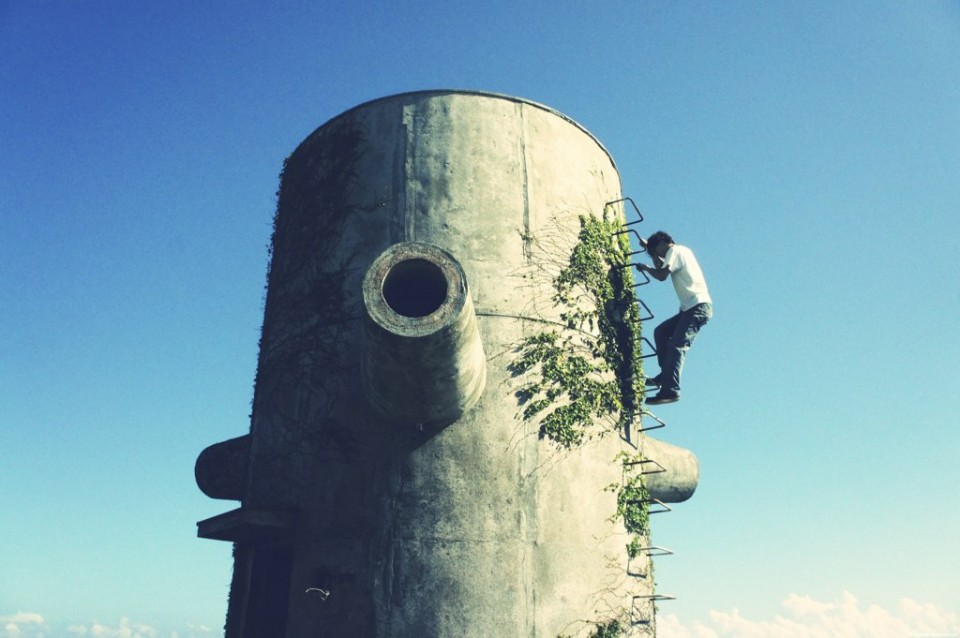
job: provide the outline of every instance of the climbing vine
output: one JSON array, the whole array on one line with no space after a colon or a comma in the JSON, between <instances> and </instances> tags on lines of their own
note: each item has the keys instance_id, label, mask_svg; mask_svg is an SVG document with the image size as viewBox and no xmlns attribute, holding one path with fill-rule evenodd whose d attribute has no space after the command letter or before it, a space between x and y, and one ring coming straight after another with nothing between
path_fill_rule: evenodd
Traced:
<instances>
[{"instance_id":1,"label":"climbing vine","mask_svg":"<svg viewBox=\"0 0 960 638\"><path fill-rule=\"evenodd\" d=\"M595 432L602 437L609 429L596 431L596 423L606 422L623 429L634 420L641 409L644 391L641 351L641 323L629 262L630 244L619 217L608 218L606 209L603 218L581 216L578 240L553 283L552 302L561 309L562 328L544 331L523 340L517 347L517 357L508 367L515 376L527 375L515 394L522 408L521 417L528 422L539 418L539 435L568 450L579 446ZM623 480L608 487L617 497L617 508L611 520L621 520L631 539L626 549L630 559L638 556L649 531L649 495L635 457L621 453L617 458L623 466ZM619 620L597 626L596 637L619 636L621 631Z\"/></svg>"},{"instance_id":2,"label":"climbing vine","mask_svg":"<svg viewBox=\"0 0 960 638\"><path fill-rule=\"evenodd\" d=\"M623 629L619 620L613 620L604 624L598 625L596 631L592 634L591 638L617 638L623 635Z\"/></svg>"},{"instance_id":3,"label":"climbing vine","mask_svg":"<svg viewBox=\"0 0 960 638\"><path fill-rule=\"evenodd\" d=\"M613 419L617 425L624 426L635 418L644 392L640 346L640 319L632 288L632 277L628 266L629 244L619 219L609 219L580 216L580 233L568 261L554 280L553 302L562 309L560 317L565 330L549 330L524 339L517 348L518 357L508 367L515 376L533 371L532 378L516 391L523 420L539 419L539 434L565 448L577 447L586 440L597 422Z\"/></svg>"},{"instance_id":4,"label":"climbing vine","mask_svg":"<svg viewBox=\"0 0 960 638\"><path fill-rule=\"evenodd\" d=\"M643 476L637 468L642 467L636 461L640 460L638 456L623 454L618 456L622 461L624 478L622 483L613 483L606 490L615 492L617 496L617 508L613 519L622 521L627 532L632 535L631 540L627 547L627 552L630 558L634 558L639 555L643 538L649 536L649 493L643 480Z\"/></svg>"},{"instance_id":5,"label":"climbing vine","mask_svg":"<svg viewBox=\"0 0 960 638\"><path fill-rule=\"evenodd\" d=\"M625 635L625 628L626 621L621 619L614 619L606 622L594 622L595 628L593 632L587 638L620 638ZM556 638L572 638L571 636L564 634L560 634Z\"/></svg>"}]
</instances>

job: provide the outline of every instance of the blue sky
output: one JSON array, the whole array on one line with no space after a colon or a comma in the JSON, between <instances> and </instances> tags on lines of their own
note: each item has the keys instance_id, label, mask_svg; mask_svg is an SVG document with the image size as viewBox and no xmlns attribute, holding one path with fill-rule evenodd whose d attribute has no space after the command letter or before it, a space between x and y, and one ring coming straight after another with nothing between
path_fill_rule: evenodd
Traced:
<instances>
[{"instance_id":1,"label":"blue sky","mask_svg":"<svg viewBox=\"0 0 960 638\"><path fill-rule=\"evenodd\" d=\"M960 254L960 3L935 1L691 2L88 2L0 0L0 433L4 469L0 498L0 636L219 636L232 566L228 544L196 539L194 523L232 506L201 495L193 480L193 462L205 446L246 432L255 370L270 227L282 160L314 129L347 108L382 95L429 88L480 89L521 96L552 106L583 124L610 150L651 231L662 228L696 251L715 297L715 315L687 361L683 401L656 411L670 424L660 437L696 451L703 469L696 497L654 521L654 540L678 553L657 563L658 588L679 598L660 607L663 636L789 636L883 619L884 632L960 632L960 391ZM660 318L675 310L670 285L643 288L645 300Z\"/></svg>"}]
</instances>

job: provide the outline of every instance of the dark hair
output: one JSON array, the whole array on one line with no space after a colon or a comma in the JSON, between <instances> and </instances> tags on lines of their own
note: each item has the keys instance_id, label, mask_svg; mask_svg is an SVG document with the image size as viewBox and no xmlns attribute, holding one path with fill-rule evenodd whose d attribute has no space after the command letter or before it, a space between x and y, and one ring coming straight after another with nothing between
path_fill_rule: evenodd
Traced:
<instances>
[{"instance_id":1,"label":"dark hair","mask_svg":"<svg viewBox=\"0 0 960 638\"><path fill-rule=\"evenodd\" d=\"M657 231L650 236L647 240L646 249L648 253L653 254L655 249L658 244L663 243L670 244L675 243L672 237L667 233L663 231Z\"/></svg>"}]
</instances>

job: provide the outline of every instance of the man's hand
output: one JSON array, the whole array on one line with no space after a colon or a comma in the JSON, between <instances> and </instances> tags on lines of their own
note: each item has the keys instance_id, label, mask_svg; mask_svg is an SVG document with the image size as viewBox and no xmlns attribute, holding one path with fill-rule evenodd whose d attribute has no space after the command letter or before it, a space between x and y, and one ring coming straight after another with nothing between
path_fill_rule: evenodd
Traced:
<instances>
[{"instance_id":1,"label":"man's hand","mask_svg":"<svg viewBox=\"0 0 960 638\"><path fill-rule=\"evenodd\" d=\"M663 282L669 275L669 269L660 265L657 267L652 267L646 264L640 263L635 266L639 271L648 273L658 280Z\"/></svg>"}]
</instances>

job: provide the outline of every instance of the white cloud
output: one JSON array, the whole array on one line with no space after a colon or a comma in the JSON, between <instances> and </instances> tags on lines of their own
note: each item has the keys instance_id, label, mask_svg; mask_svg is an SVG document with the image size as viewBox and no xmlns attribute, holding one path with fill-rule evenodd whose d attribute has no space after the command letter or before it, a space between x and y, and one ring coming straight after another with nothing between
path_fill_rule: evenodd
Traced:
<instances>
[{"instance_id":1,"label":"white cloud","mask_svg":"<svg viewBox=\"0 0 960 638\"><path fill-rule=\"evenodd\" d=\"M47 627L45 622L43 616L37 613L20 611L11 615L0 616L0 629L2 638L43 638Z\"/></svg>"},{"instance_id":2,"label":"white cloud","mask_svg":"<svg viewBox=\"0 0 960 638\"><path fill-rule=\"evenodd\" d=\"M901 599L895 609L890 610L874 605L861 604L852 594L844 592L839 600L826 602L791 593L782 603L783 612L768 619L751 619L744 617L738 609L709 612L709 621L683 623L674 614L660 613L657 620L657 638L956 638L960 638L960 618L957 614L943 610L932 604L918 602L908 598ZM181 632L175 631L163 634L153 627L122 618L115 627L97 622L71 625L62 632L52 631L41 614L25 612L10 615L0 616L0 638L179 638ZM188 624L183 634L188 638L222 635L202 625Z\"/></svg>"},{"instance_id":3,"label":"white cloud","mask_svg":"<svg viewBox=\"0 0 960 638\"><path fill-rule=\"evenodd\" d=\"M97 623L93 623L89 629L91 637L98 638L155 638L159 635L156 629L147 625L136 623L132 623L126 618L121 618L119 625L115 628Z\"/></svg>"},{"instance_id":4,"label":"white cloud","mask_svg":"<svg viewBox=\"0 0 960 638\"><path fill-rule=\"evenodd\" d=\"M42 615L37 613L25 612L21 611L9 616L0 616L0 622L6 623L23 624L34 624L43 625L45 622Z\"/></svg>"},{"instance_id":5,"label":"white cloud","mask_svg":"<svg viewBox=\"0 0 960 638\"><path fill-rule=\"evenodd\" d=\"M907 598L902 599L895 610L888 610L875 605L863 605L850 593L844 592L839 601L829 602L816 601L808 596L791 594L781 603L785 612L770 619L753 620L743 617L738 609L727 611L710 611L708 623L696 621L684 625L674 614L659 614L657 622L657 638L863 638L951 637L960 638L960 619L957 614L941 610L936 605L919 603Z\"/></svg>"},{"instance_id":6,"label":"white cloud","mask_svg":"<svg viewBox=\"0 0 960 638\"><path fill-rule=\"evenodd\" d=\"M187 623L186 629L174 630L167 632L162 632L151 626L131 621L127 618L121 618L117 625L104 624L97 621L86 623L74 623L62 626L49 626L41 614L19 612L12 615L0 615L0 638L210 638L221 635L204 626Z\"/></svg>"}]
</instances>

